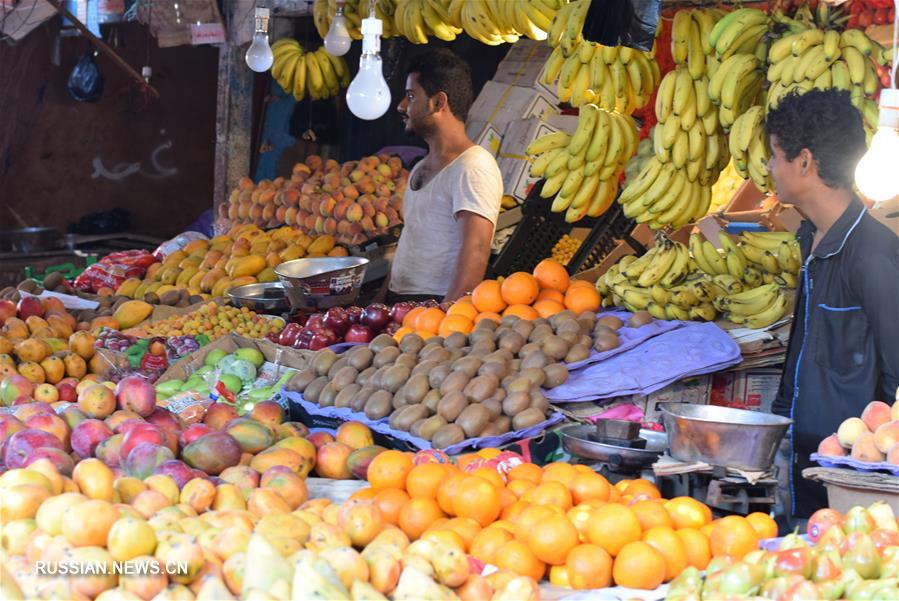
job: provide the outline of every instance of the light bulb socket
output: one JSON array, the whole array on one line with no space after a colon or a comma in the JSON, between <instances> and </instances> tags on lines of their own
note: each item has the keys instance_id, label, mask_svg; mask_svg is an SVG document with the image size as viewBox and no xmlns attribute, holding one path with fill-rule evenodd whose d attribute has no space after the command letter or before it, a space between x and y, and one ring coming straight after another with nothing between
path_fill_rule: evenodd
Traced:
<instances>
[{"instance_id":1,"label":"light bulb socket","mask_svg":"<svg viewBox=\"0 0 899 601\"><path fill-rule=\"evenodd\" d=\"M890 128L899 130L899 89L891 88L885 88L881 90L879 102L879 110L878 127Z\"/></svg>"},{"instance_id":2,"label":"light bulb socket","mask_svg":"<svg viewBox=\"0 0 899 601\"><path fill-rule=\"evenodd\" d=\"M267 34L269 30L270 10L264 7L256 7L254 12L255 22L255 33L260 33Z\"/></svg>"},{"instance_id":3,"label":"light bulb socket","mask_svg":"<svg viewBox=\"0 0 899 601\"><path fill-rule=\"evenodd\" d=\"M381 20L375 17L369 17L361 20L361 32L363 36L363 45L362 50L363 54L377 54L380 50L380 39L383 33L383 24Z\"/></svg>"}]
</instances>

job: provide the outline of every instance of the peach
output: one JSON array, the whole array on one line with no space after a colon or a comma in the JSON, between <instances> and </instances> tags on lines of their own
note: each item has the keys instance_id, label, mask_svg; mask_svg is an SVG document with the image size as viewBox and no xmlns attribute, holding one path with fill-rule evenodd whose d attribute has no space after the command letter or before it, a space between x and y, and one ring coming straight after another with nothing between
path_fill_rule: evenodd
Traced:
<instances>
[{"instance_id":1,"label":"peach","mask_svg":"<svg viewBox=\"0 0 899 601\"><path fill-rule=\"evenodd\" d=\"M894 446L899 442L899 421L890 421L879 426L874 433L874 444L880 452L886 454Z\"/></svg>"},{"instance_id":2,"label":"peach","mask_svg":"<svg viewBox=\"0 0 899 601\"><path fill-rule=\"evenodd\" d=\"M886 455L886 461L895 465L899 465L899 442L890 449Z\"/></svg>"},{"instance_id":3,"label":"peach","mask_svg":"<svg viewBox=\"0 0 899 601\"><path fill-rule=\"evenodd\" d=\"M875 445L874 440L874 435L869 432L862 432L856 439L852 446L851 457L860 461L873 462L879 462L884 460L884 456Z\"/></svg>"},{"instance_id":4,"label":"peach","mask_svg":"<svg viewBox=\"0 0 899 601\"><path fill-rule=\"evenodd\" d=\"M332 197L325 197L320 203L318 209L319 215L323 217L329 217L332 215L337 203Z\"/></svg>"},{"instance_id":5,"label":"peach","mask_svg":"<svg viewBox=\"0 0 899 601\"><path fill-rule=\"evenodd\" d=\"M864 421L859 418L853 417L845 420L841 423L838 429L837 434L840 444L847 448L852 447L858 437L863 433L871 433Z\"/></svg>"},{"instance_id":6,"label":"peach","mask_svg":"<svg viewBox=\"0 0 899 601\"><path fill-rule=\"evenodd\" d=\"M818 447L817 452L822 455L833 456L845 456L846 454L845 449L840 445L839 440L836 434L832 434L821 441Z\"/></svg>"},{"instance_id":7,"label":"peach","mask_svg":"<svg viewBox=\"0 0 899 601\"><path fill-rule=\"evenodd\" d=\"M891 410L890 406L883 402L879 401L872 401L866 406L860 417L867 427L869 431L874 432L881 425L891 421Z\"/></svg>"}]
</instances>

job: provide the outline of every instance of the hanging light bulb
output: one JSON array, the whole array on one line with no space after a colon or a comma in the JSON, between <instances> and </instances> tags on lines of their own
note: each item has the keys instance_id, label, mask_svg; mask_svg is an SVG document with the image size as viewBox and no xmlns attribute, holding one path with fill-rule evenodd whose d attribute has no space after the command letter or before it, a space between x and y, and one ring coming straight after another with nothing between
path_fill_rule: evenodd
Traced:
<instances>
[{"instance_id":1,"label":"hanging light bulb","mask_svg":"<svg viewBox=\"0 0 899 601\"><path fill-rule=\"evenodd\" d=\"M344 1L338 0L335 17L332 21L328 32L324 40L324 46L326 51L333 56L344 56L348 51L352 41L347 28L347 20L344 14Z\"/></svg>"},{"instance_id":2,"label":"hanging light bulb","mask_svg":"<svg viewBox=\"0 0 899 601\"><path fill-rule=\"evenodd\" d=\"M269 44L268 28L269 28L269 8L255 7L255 26L253 40L246 54L245 59L250 69L256 72L263 72L269 70L273 63L273 54Z\"/></svg>"},{"instance_id":3,"label":"hanging light bulb","mask_svg":"<svg viewBox=\"0 0 899 601\"><path fill-rule=\"evenodd\" d=\"M897 159L899 155L899 90L885 88L880 93L878 128L871 141L870 147L856 167L855 176L856 185L862 194L873 201L880 202L888 200L899 195L899 175L896 171Z\"/></svg>"},{"instance_id":4,"label":"hanging light bulb","mask_svg":"<svg viewBox=\"0 0 899 601\"><path fill-rule=\"evenodd\" d=\"M351 83L346 94L347 105L352 113L363 120L374 120L385 114L391 104L391 94L383 74L382 61L379 53L380 49L380 39L383 29L382 21L375 17L371 16L362 20L361 29L363 36L363 49L358 73ZM369 14L374 15L373 8Z\"/></svg>"}]
</instances>

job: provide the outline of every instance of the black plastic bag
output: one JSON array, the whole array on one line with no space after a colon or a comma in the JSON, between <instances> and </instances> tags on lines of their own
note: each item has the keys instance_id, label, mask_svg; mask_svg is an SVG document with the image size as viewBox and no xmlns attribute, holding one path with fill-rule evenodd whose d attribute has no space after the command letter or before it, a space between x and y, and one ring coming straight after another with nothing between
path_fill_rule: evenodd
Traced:
<instances>
[{"instance_id":1,"label":"black plastic bag","mask_svg":"<svg viewBox=\"0 0 899 601\"><path fill-rule=\"evenodd\" d=\"M582 34L586 40L609 46L626 46L649 52L653 45L656 30L661 14L661 0L592 0L586 16Z\"/></svg>"},{"instance_id":2,"label":"black plastic bag","mask_svg":"<svg viewBox=\"0 0 899 601\"><path fill-rule=\"evenodd\" d=\"M80 58L69 77L67 86L70 94L77 102L97 102L102 95L104 84L104 78L95 61L95 51L91 48Z\"/></svg>"}]
</instances>

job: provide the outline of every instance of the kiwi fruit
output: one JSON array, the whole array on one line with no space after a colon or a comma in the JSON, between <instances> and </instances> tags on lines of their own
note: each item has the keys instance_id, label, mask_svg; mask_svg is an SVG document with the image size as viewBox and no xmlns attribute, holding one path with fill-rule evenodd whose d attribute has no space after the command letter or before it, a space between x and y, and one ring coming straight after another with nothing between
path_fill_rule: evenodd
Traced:
<instances>
[{"instance_id":1,"label":"kiwi fruit","mask_svg":"<svg viewBox=\"0 0 899 601\"><path fill-rule=\"evenodd\" d=\"M559 336L553 335L554 336L549 336L542 341L542 350L545 356L550 359L556 361L563 359L567 354L570 349L569 344Z\"/></svg>"},{"instance_id":2,"label":"kiwi fruit","mask_svg":"<svg viewBox=\"0 0 899 601\"><path fill-rule=\"evenodd\" d=\"M577 343L582 336L573 332L564 332L557 337L566 342L569 346Z\"/></svg>"},{"instance_id":3,"label":"kiwi fruit","mask_svg":"<svg viewBox=\"0 0 899 601\"><path fill-rule=\"evenodd\" d=\"M499 436L505 433L500 430L495 423L489 423L481 433L482 438Z\"/></svg>"},{"instance_id":4,"label":"kiwi fruit","mask_svg":"<svg viewBox=\"0 0 899 601\"><path fill-rule=\"evenodd\" d=\"M518 354L518 357L523 358L530 354L534 352L541 351L542 347L540 342L529 342L521 348Z\"/></svg>"},{"instance_id":5,"label":"kiwi fruit","mask_svg":"<svg viewBox=\"0 0 899 601\"><path fill-rule=\"evenodd\" d=\"M400 387L404 385L411 375L411 370L406 366L397 364L390 367L383 373L381 380L383 387L394 394Z\"/></svg>"},{"instance_id":6,"label":"kiwi fruit","mask_svg":"<svg viewBox=\"0 0 899 601\"><path fill-rule=\"evenodd\" d=\"M357 377L356 382L363 385L368 385L371 377L378 370L374 366L370 366L359 373Z\"/></svg>"},{"instance_id":7,"label":"kiwi fruit","mask_svg":"<svg viewBox=\"0 0 899 601\"><path fill-rule=\"evenodd\" d=\"M550 363L550 362L542 351L536 352L530 354L521 360L521 369L524 370L532 367L541 369Z\"/></svg>"},{"instance_id":8,"label":"kiwi fruit","mask_svg":"<svg viewBox=\"0 0 899 601\"><path fill-rule=\"evenodd\" d=\"M580 335L582 332L580 324L575 320L568 320L562 321L556 330L557 336L565 333L572 333L578 335Z\"/></svg>"},{"instance_id":9,"label":"kiwi fruit","mask_svg":"<svg viewBox=\"0 0 899 601\"><path fill-rule=\"evenodd\" d=\"M437 367L438 363L434 361L428 360L424 360L419 363L414 367L412 368L411 375L413 376L423 374L427 377L431 370Z\"/></svg>"},{"instance_id":10,"label":"kiwi fruit","mask_svg":"<svg viewBox=\"0 0 899 601\"><path fill-rule=\"evenodd\" d=\"M317 377L317 373L311 368L307 368L294 374L288 382L287 385L288 390L298 391L299 392L304 392L308 385Z\"/></svg>"},{"instance_id":11,"label":"kiwi fruit","mask_svg":"<svg viewBox=\"0 0 899 601\"><path fill-rule=\"evenodd\" d=\"M575 320L580 324L582 333L589 333L593 328L596 321L595 314L591 312L584 312L579 315Z\"/></svg>"},{"instance_id":12,"label":"kiwi fruit","mask_svg":"<svg viewBox=\"0 0 899 601\"><path fill-rule=\"evenodd\" d=\"M501 326L512 326L521 319L517 315L506 315L501 318L499 324Z\"/></svg>"},{"instance_id":13,"label":"kiwi fruit","mask_svg":"<svg viewBox=\"0 0 899 601\"><path fill-rule=\"evenodd\" d=\"M61 283L62 285L64 279L62 274L58 271L53 271L46 276L43 281L44 288L47 290L54 291Z\"/></svg>"},{"instance_id":14,"label":"kiwi fruit","mask_svg":"<svg viewBox=\"0 0 899 601\"><path fill-rule=\"evenodd\" d=\"M483 363L481 359L477 357L463 357L452 363L452 368L454 372L460 372L464 374L469 378L471 378L475 376Z\"/></svg>"},{"instance_id":15,"label":"kiwi fruit","mask_svg":"<svg viewBox=\"0 0 899 601\"><path fill-rule=\"evenodd\" d=\"M439 390L431 389L427 393L424 397L421 402L423 405L427 406L430 412L436 413L438 404L442 397L439 392Z\"/></svg>"},{"instance_id":16,"label":"kiwi fruit","mask_svg":"<svg viewBox=\"0 0 899 601\"><path fill-rule=\"evenodd\" d=\"M394 363L400 355L401 353L400 349L396 347L387 347L377 352L373 358L372 365L377 368L383 367Z\"/></svg>"},{"instance_id":17,"label":"kiwi fruit","mask_svg":"<svg viewBox=\"0 0 899 601\"><path fill-rule=\"evenodd\" d=\"M638 328L650 323L653 321L653 317L649 312L645 311L637 311L631 315L627 322L627 326L631 328Z\"/></svg>"},{"instance_id":18,"label":"kiwi fruit","mask_svg":"<svg viewBox=\"0 0 899 601\"><path fill-rule=\"evenodd\" d=\"M449 422L454 421L465 408L468 403L461 391L455 391L443 396L437 404L437 413Z\"/></svg>"},{"instance_id":19,"label":"kiwi fruit","mask_svg":"<svg viewBox=\"0 0 899 601\"><path fill-rule=\"evenodd\" d=\"M337 392L332 385L329 383L322 388L318 398L318 404L322 407L329 407L334 405L334 402L337 395Z\"/></svg>"},{"instance_id":20,"label":"kiwi fruit","mask_svg":"<svg viewBox=\"0 0 899 601\"><path fill-rule=\"evenodd\" d=\"M160 301L159 297L153 292L148 292L144 294L143 300L148 303L154 305L158 305Z\"/></svg>"},{"instance_id":21,"label":"kiwi fruit","mask_svg":"<svg viewBox=\"0 0 899 601\"><path fill-rule=\"evenodd\" d=\"M339 391L334 400L334 407L349 407L356 395L362 387L359 385L354 383L345 387Z\"/></svg>"},{"instance_id":22,"label":"kiwi fruit","mask_svg":"<svg viewBox=\"0 0 899 601\"><path fill-rule=\"evenodd\" d=\"M436 430L431 439L432 447L439 449L444 449L455 444L463 442L466 438L464 430L457 424L452 423L443 426ZM481 320L485 322L490 320Z\"/></svg>"},{"instance_id":23,"label":"kiwi fruit","mask_svg":"<svg viewBox=\"0 0 899 601\"><path fill-rule=\"evenodd\" d=\"M508 394L502 403L502 412L509 416L514 416L530 407L531 403L530 397L528 393L519 391Z\"/></svg>"},{"instance_id":24,"label":"kiwi fruit","mask_svg":"<svg viewBox=\"0 0 899 601\"><path fill-rule=\"evenodd\" d=\"M312 363L312 367L320 377L327 375L331 367L338 359L337 354L328 349L324 349L317 352Z\"/></svg>"},{"instance_id":25,"label":"kiwi fruit","mask_svg":"<svg viewBox=\"0 0 899 601\"><path fill-rule=\"evenodd\" d=\"M508 393L504 388L498 387L492 396L484 402L491 401L496 401L500 403L505 399Z\"/></svg>"},{"instance_id":26,"label":"kiwi fruit","mask_svg":"<svg viewBox=\"0 0 899 601\"><path fill-rule=\"evenodd\" d=\"M450 356L450 352L446 349L442 347L435 347L423 351L420 355L420 359L427 361L433 361L437 363L443 362L448 360Z\"/></svg>"},{"instance_id":27,"label":"kiwi fruit","mask_svg":"<svg viewBox=\"0 0 899 601\"><path fill-rule=\"evenodd\" d=\"M418 403L422 401L430 389L427 376L423 374L412 375L403 386L405 400L409 403Z\"/></svg>"},{"instance_id":28,"label":"kiwi fruit","mask_svg":"<svg viewBox=\"0 0 899 601\"><path fill-rule=\"evenodd\" d=\"M554 334L553 328L546 324L539 325L535 325L528 339L529 342L535 342L539 343L547 336Z\"/></svg>"},{"instance_id":29,"label":"kiwi fruit","mask_svg":"<svg viewBox=\"0 0 899 601\"><path fill-rule=\"evenodd\" d=\"M589 335L581 335L577 343L575 343L589 348L592 346L593 338Z\"/></svg>"},{"instance_id":30,"label":"kiwi fruit","mask_svg":"<svg viewBox=\"0 0 899 601\"><path fill-rule=\"evenodd\" d=\"M545 417L544 413L538 409L532 407L523 411L512 418L512 428L516 431L534 426L544 421Z\"/></svg>"},{"instance_id":31,"label":"kiwi fruit","mask_svg":"<svg viewBox=\"0 0 899 601\"><path fill-rule=\"evenodd\" d=\"M407 367L411 371L418 363L418 359L416 355L411 353L402 353L397 359L394 364L398 366L403 366Z\"/></svg>"},{"instance_id":32,"label":"kiwi fruit","mask_svg":"<svg viewBox=\"0 0 899 601\"><path fill-rule=\"evenodd\" d=\"M375 393L374 389L367 387L361 386L351 401L349 407L354 411L360 412L364 411L368 399Z\"/></svg>"},{"instance_id":33,"label":"kiwi fruit","mask_svg":"<svg viewBox=\"0 0 899 601\"><path fill-rule=\"evenodd\" d=\"M466 335L459 332L454 332L447 337L444 341L444 347L448 349L460 349L466 346L468 341Z\"/></svg>"},{"instance_id":34,"label":"kiwi fruit","mask_svg":"<svg viewBox=\"0 0 899 601\"><path fill-rule=\"evenodd\" d=\"M593 333L594 337L598 336L602 334L610 334L617 335L617 330L605 325L598 324L595 328Z\"/></svg>"},{"instance_id":35,"label":"kiwi fruit","mask_svg":"<svg viewBox=\"0 0 899 601\"><path fill-rule=\"evenodd\" d=\"M445 395L456 390L463 391L471 378L464 371L454 371L445 378L440 387L441 394Z\"/></svg>"},{"instance_id":36,"label":"kiwi fruit","mask_svg":"<svg viewBox=\"0 0 899 601\"><path fill-rule=\"evenodd\" d=\"M488 410L491 421L497 417L502 414L502 403L499 401L492 398L486 400L481 403L482 406Z\"/></svg>"},{"instance_id":37,"label":"kiwi fruit","mask_svg":"<svg viewBox=\"0 0 899 601\"><path fill-rule=\"evenodd\" d=\"M341 357L332 364L328 371L327 375L329 379L333 379L337 372L344 367L348 365L346 357Z\"/></svg>"},{"instance_id":38,"label":"kiwi fruit","mask_svg":"<svg viewBox=\"0 0 899 601\"><path fill-rule=\"evenodd\" d=\"M407 431L411 428L412 424L421 419L426 419L429 415L427 408L422 405L409 405L393 413L390 418L389 423L390 427L398 430Z\"/></svg>"},{"instance_id":39,"label":"kiwi fruit","mask_svg":"<svg viewBox=\"0 0 899 601\"><path fill-rule=\"evenodd\" d=\"M324 387L328 384L329 380L326 376L319 376L307 385L304 391L304 399L312 403L318 403L319 401L320 395Z\"/></svg>"},{"instance_id":40,"label":"kiwi fruit","mask_svg":"<svg viewBox=\"0 0 899 601\"><path fill-rule=\"evenodd\" d=\"M490 421L490 412L479 403L474 403L466 407L456 419L455 423L462 427L463 430L468 438L477 438Z\"/></svg>"},{"instance_id":41,"label":"kiwi fruit","mask_svg":"<svg viewBox=\"0 0 899 601\"><path fill-rule=\"evenodd\" d=\"M382 419L390 414L392 410L392 396L389 392L382 390L377 390L370 395L365 402L364 407L364 412L367 418L371 420L377 420Z\"/></svg>"},{"instance_id":42,"label":"kiwi fruit","mask_svg":"<svg viewBox=\"0 0 899 601\"><path fill-rule=\"evenodd\" d=\"M527 393L533 385L532 380L525 376L519 375L510 376L511 380L503 386L509 394L516 392L523 392Z\"/></svg>"},{"instance_id":43,"label":"kiwi fruit","mask_svg":"<svg viewBox=\"0 0 899 601\"><path fill-rule=\"evenodd\" d=\"M455 362L457 360L467 355L467 350L459 349L451 349L450 352L449 363Z\"/></svg>"},{"instance_id":44,"label":"kiwi fruit","mask_svg":"<svg viewBox=\"0 0 899 601\"><path fill-rule=\"evenodd\" d=\"M175 290L171 290L162 294L159 298L160 304L172 306L176 304L181 300L181 296L179 291Z\"/></svg>"},{"instance_id":45,"label":"kiwi fruit","mask_svg":"<svg viewBox=\"0 0 899 601\"><path fill-rule=\"evenodd\" d=\"M413 436L421 438L420 429L422 425L426 422L428 418L422 418L416 421L409 429L409 433Z\"/></svg>"},{"instance_id":46,"label":"kiwi fruit","mask_svg":"<svg viewBox=\"0 0 899 601\"><path fill-rule=\"evenodd\" d=\"M499 349L482 358L485 362L492 361L496 361L507 362L513 360L515 357L515 355L507 350L503 349Z\"/></svg>"},{"instance_id":47,"label":"kiwi fruit","mask_svg":"<svg viewBox=\"0 0 899 601\"><path fill-rule=\"evenodd\" d=\"M403 352L408 352L417 353L425 346L425 341L418 334L410 333L402 338L401 342L399 344L399 349Z\"/></svg>"},{"instance_id":48,"label":"kiwi fruit","mask_svg":"<svg viewBox=\"0 0 899 601\"><path fill-rule=\"evenodd\" d=\"M520 320L512 326L513 331L514 331L521 335L526 341L535 327L532 322L525 320Z\"/></svg>"},{"instance_id":49,"label":"kiwi fruit","mask_svg":"<svg viewBox=\"0 0 899 601\"><path fill-rule=\"evenodd\" d=\"M368 378L364 384L373 388L380 389L384 388L382 382L383 374L391 366L380 367L382 368L375 368L373 365L370 369L375 370Z\"/></svg>"},{"instance_id":50,"label":"kiwi fruit","mask_svg":"<svg viewBox=\"0 0 899 601\"><path fill-rule=\"evenodd\" d=\"M205 302L204 298L202 296L198 295L193 295L189 297L188 301L190 305L197 304L195 303Z\"/></svg>"},{"instance_id":51,"label":"kiwi fruit","mask_svg":"<svg viewBox=\"0 0 899 601\"><path fill-rule=\"evenodd\" d=\"M463 390L463 394L472 402L481 402L489 398L494 394L498 387L500 382L499 378L494 375L481 375L470 380Z\"/></svg>"},{"instance_id":52,"label":"kiwi fruit","mask_svg":"<svg viewBox=\"0 0 899 601\"><path fill-rule=\"evenodd\" d=\"M493 339L482 339L472 345L471 349L469 352L469 356L481 358L491 353L497 349L496 344Z\"/></svg>"},{"instance_id":53,"label":"kiwi fruit","mask_svg":"<svg viewBox=\"0 0 899 601\"><path fill-rule=\"evenodd\" d=\"M613 315L607 315L600 318L596 320L596 326L604 326L614 331L618 330L624 326L624 322L618 317Z\"/></svg>"},{"instance_id":54,"label":"kiwi fruit","mask_svg":"<svg viewBox=\"0 0 899 601\"><path fill-rule=\"evenodd\" d=\"M430 387L434 389L438 389L441 387L442 383L451 372L452 374L452 369L450 364L441 364L431 370L428 376Z\"/></svg>"},{"instance_id":55,"label":"kiwi fruit","mask_svg":"<svg viewBox=\"0 0 899 601\"><path fill-rule=\"evenodd\" d=\"M398 342L390 335L382 333L377 336L369 343L368 347L375 353L376 353L385 348L390 347L396 347Z\"/></svg>"},{"instance_id":56,"label":"kiwi fruit","mask_svg":"<svg viewBox=\"0 0 899 601\"><path fill-rule=\"evenodd\" d=\"M505 433L511 430L512 423L512 419L510 416L502 415L497 418L493 422L501 432L501 433Z\"/></svg>"},{"instance_id":57,"label":"kiwi fruit","mask_svg":"<svg viewBox=\"0 0 899 601\"><path fill-rule=\"evenodd\" d=\"M606 332L600 334L595 338L594 347L598 352L603 352L617 348L620 344L620 343L617 333L604 333Z\"/></svg>"},{"instance_id":58,"label":"kiwi fruit","mask_svg":"<svg viewBox=\"0 0 899 601\"><path fill-rule=\"evenodd\" d=\"M411 404L406 401L404 392L404 388L400 388L397 392L393 394L392 406L396 410L401 408L407 405Z\"/></svg>"},{"instance_id":59,"label":"kiwi fruit","mask_svg":"<svg viewBox=\"0 0 899 601\"><path fill-rule=\"evenodd\" d=\"M498 327L498 323L490 319L482 319L476 326L475 331L487 331L491 332L496 330Z\"/></svg>"},{"instance_id":60,"label":"kiwi fruit","mask_svg":"<svg viewBox=\"0 0 899 601\"><path fill-rule=\"evenodd\" d=\"M358 373L356 369L348 365L346 365L335 372L330 380L331 386L338 392L340 392L351 384L355 383Z\"/></svg>"},{"instance_id":61,"label":"kiwi fruit","mask_svg":"<svg viewBox=\"0 0 899 601\"><path fill-rule=\"evenodd\" d=\"M482 364L478 371L478 376L489 375L495 376L499 381L508 374L508 369L505 361L489 361Z\"/></svg>"},{"instance_id":62,"label":"kiwi fruit","mask_svg":"<svg viewBox=\"0 0 899 601\"><path fill-rule=\"evenodd\" d=\"M567 367L562 364L553 364L545 367L543 371L545 375L545 379L541 386L549 389L557 387L567 381L569 374Z\"/></svg>"},{"instance_id":63,"label":"kiwi fruit","mask_svg":"<svg viewBox=\"0 0 899 601\"><path fill-rule=\"evenodd\" d=\"M347 364L353 367L358 371L366 370L372 363L374 355L373 351L366 346L359 346L351 349L346 353Z\"/></svg>"},{"instance_id":64,"label":"kiwi fruit","mask_svg":"<svg viewBox=\"0 0 899 601\"><path fill-rule=\"evenodd\" d=\"M446 420L439 415L432 415L423 422L419 428L417 436L426 440L431 440L436 432L441 428L447 424Z\"/></svg>"},{"instance_id":65,"label":"kiwi fruit","mask_svg":"<svg viewBox=\"0 0 899 601\"><path fill-rule=\"evenodd\" d=\"M564 358L564 363L573 363L585 360L590 356L590 346L579 344L575 344L570 349L568 353Z\"/></svg>"},{"instance_id":66,"label":"kiwi fruit","mask_svg":"<svg viewBox=\"0 0 899 601\"><path fill-rule=\"evenodd\" d=\"M499 341L499 348L507 350L516 355L527 342L527 339L517 332L511 331L502 336Z\"/></svg>"},{"instance_id":67,"label":"kiwi fruit","mask_svg":"<svg viewBox=\"0 0 899 601\"><path fill-rule=\"evenodd\" d=\"M543 394L541 390L535 389L530 392L530 396L531 402L530 407L539 409L543 413L545 414L549 407L549 402Z\"/></svg>"}]
</instances>

